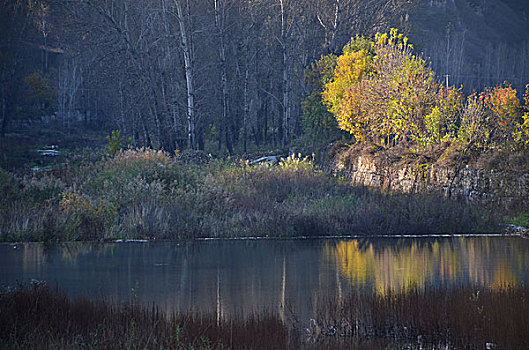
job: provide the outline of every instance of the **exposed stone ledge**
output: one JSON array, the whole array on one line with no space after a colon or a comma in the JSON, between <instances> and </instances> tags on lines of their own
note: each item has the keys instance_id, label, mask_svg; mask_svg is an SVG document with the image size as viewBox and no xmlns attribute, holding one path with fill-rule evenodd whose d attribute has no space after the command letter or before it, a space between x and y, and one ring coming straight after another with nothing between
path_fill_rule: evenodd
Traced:
<instances>
[{"instance_id":1,"label":"exposed stone ledge","mask_svg":"<svg viewBox=\"0 0 529 350\"><path fill-rule=\"evenodd\" d=\"M529 173L511 173L506 171L498 172L493 170L475 169L468 167L457 169L445 167L433 164L420 164L402 161L384 164L375 155L357 154L353 156L344 153L337 154L334 160L334 170L347 176L354 185L379 188L388 191L404 193L441 193L448 197L461 198L471 201L478 201L484 203L496 202L507 208L526 207L529 202Z\"/></svg>"}]
</instances>

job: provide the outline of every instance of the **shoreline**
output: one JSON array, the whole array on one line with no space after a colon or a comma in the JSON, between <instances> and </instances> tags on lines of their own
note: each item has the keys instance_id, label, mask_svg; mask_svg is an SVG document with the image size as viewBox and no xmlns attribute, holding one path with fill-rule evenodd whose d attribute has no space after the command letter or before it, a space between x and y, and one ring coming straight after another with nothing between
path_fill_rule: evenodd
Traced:
<instances>
[{"instance_id":1,"label":"shoreline","mask_svg":"<svg viewBox=\"0 0 529 350\"><path fill-rule=\"evenodd\" d=\"M529 238L526 233L520 232L517 233L509 232L503 233L479 233L457 234L415 234L377 235L345 235L317 236L276 237L260 236L238 237L203 237L173 240L163 239L126 239L104 240L90 240L68 241L49 242L33 241L24 241L0 242L0 245L9 245L14 246L22 244L44 244L48 245L80 243L98 243L102 244L129 243L139 243L143 244L150 243L176 243L197 241L198 242L221 241L299 241L322 240L326 240L347 239L351 240L360 239L373 239L377 238L386 239L405 239L409 238L418 239L453 238L498 237L519 237L525 239Z\"/></svg>"}]
</instances>

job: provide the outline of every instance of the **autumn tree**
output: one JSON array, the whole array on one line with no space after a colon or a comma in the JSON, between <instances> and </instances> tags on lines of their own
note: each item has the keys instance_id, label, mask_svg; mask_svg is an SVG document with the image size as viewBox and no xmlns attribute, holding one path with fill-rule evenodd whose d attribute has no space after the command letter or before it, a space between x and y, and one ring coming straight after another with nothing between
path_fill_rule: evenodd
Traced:
<instances>
[{"instance_id":1,"label":"autumn tree","mask_svg":"<svg viewBox=\"0 0 529 350\"><path fill-rule=\"evenodd\" d=\"M460 125L458 129L457 142L464 145L467 148L474 148L483 149L489 141L490 131L486 128L487 110L483 94L474 93L467 97L467 98Z\"/></svg>"},{"instance_id":2,"label":"autumn tree","mask_svg":"<svg viewBox=\"0 0 529 350\"><path fill-rule=\"evenodd\" d=\"M323 99L329 110L337 118L339 126L352 134L359 141L363 140L378 143L387 143L391 140L408 138L414 141L423 140L426 130L424 116L431 113L435 105L439 87L434 74L425 60L413 54L413 48L406 37L393 28L389 33L377 34L374 41L369 43L362 38L355 38L345 47L343 55L338 57L333 79L324 86Z\"/></svg>"},{"instance_id":3,"label":"autumn tree","mask_svg":"<svg viewBox=\"0 0 529 350\"><path fill-rule=\"evenodd\" d=\"M25 77L23 80L26 86L25 92L26 106L24 113L40 116L41 115L50 115L54 110L54 106L56 99L55 92L51 89L49 79L43 77L42 72L38 71Z\"/></svg>"},{"instance_id":4,"label":"autumn tree","mask_svg":"<svg viewBox=\"0 0 529 350\"><path fill-rule=\"evenodd\" d=\"M329 112L335 117L340 128L352 134L357 141L366 141L387 146L404 139L423 146L448 141L455 141L467 148L519 148L526 138L527 112L522 116L522 106L515 90L508 84L486 89L482 92L473 94L464 99L461 88L440 85L426 60L415 54L406 37L395 29L391 29L388 33L376 34L373 42L360 37L353 38L339 57L329 56L318 61L322 88L322 98ZM328 67L335 68L329 78Z\"/></svg>"},{"instance_id":5,"label":"autumn tree","mask_svg":"<svg viewBox=\"0 0 529 350\"><path fill-rule=\"evenodd\" d=\"M458 126L464 106L464 98L460 88L457 89L449 86L448 88L441 86L438 93L437 100L437 104L433 107L431 112L425 116L425 120L426 134L423 138L423 143L430 144L454 140L457 135Z\"/></svg>"},{"instance_id":6,"label":"autumn tree","mask_svg":"<svg viewBox=\"0 0 529 350\"><path fill-rule=\"evenodd\" d=\"M518 143L524 147L529 147L529 83L526 87L526 90L523 99L524 103L523 108L523 115L519 125L518 138L517 136Z\"/></svg>"},{"instance_id":7,"label":"autumn tree","mask_svg":"<svg viewBox=\"0 0 529 350\"><path fill-rule=\"evenodd\" d=\"M484 102L489 111L487 118L487 125L491 133L492 142L501 147L513 144L516 130L518 126L518 119L521 109L520 101L517 96L517 91L509 85L505 86L498 86L492 89L487 89L483 95Z\"/></svg>"},{"instance_id":8,"label":"autumn tree","mask_svg":"<svg viewBox=\"0 0 529 350\"><path fill-rule=\"evenodd\" d=\"M344 49L344 53L336 58L336 65L332 79L325 83L322 95L323 99L329 110L336 118L340 128L351 133L358 140L363 140L368 133L369 123L370 116L364 105L364 101L361 95L364 87L363 80L374 73L373 56L362 37L358 37L353 39Z\"/></svg>"}]
</instances>

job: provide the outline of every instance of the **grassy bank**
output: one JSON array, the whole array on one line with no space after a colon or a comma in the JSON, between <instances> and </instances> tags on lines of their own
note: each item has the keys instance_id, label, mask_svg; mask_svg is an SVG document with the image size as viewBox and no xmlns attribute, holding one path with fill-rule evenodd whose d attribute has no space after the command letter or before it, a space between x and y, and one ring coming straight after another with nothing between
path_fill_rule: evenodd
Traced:
<instances>
[{"instance_id":1,"label":"grassy bank","mask_svg":"<svg viewBox=\"0 0 529 350\"><path fill-rule=\"evenodd\" d=\"M132 304L115 304L103 301L95 302L85 299L73 300L45 286L31 286L0 292L0 342L5 348L18 349L106 348L127 349L147 348L152 349L305 349L393 348L424 349L486 348L487 342L498 348L520 349L529 347L529 288L525 286L503 288L498 290L471 288L414 290L396 293L374 294L357 292L341 301L330 300L318 311L315 319L283 322L275 315L257 315L244 320L217 320L214 315L180 314L168 314L155 307L147 308Z\"/></svg>"},{"instance_id":2,"label":"grassy bank","mask_svg":"<svg viewBox=\"0 0 529 350\"><path fill-rule=\"evenodd\" d=\"M291 157L272 167L249 166L246 162L211 161L200 164L189 164L162 151L129 149L97 161L72 161L53 171L16 175L0 169L0 196L5 199L0 203L0 241L87 240L129 238L174 239L204 237L262 236L279 237L341 235L353 234L452 233L488 232L498 230L490 212L476 206L432 196L387 194L372 190L352 187L343 180L317 170L308 158Z\"/></svg>"}]
</instances>

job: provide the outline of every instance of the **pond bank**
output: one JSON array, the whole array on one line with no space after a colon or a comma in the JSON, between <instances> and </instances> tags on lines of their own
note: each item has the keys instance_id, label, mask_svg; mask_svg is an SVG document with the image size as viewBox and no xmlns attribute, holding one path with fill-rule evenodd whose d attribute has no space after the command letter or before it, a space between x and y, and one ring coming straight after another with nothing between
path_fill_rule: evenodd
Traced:
<instances>
[{"instance_id":1,"label":"pond bank","mask_svg":"<svg viewBox=\"0 0 529 350\"><path fill-rule=\"evenodd\" d=\"M318 170L309 158L291 156L272 167L257 167L242 163L213 161L199 165L184 164L164 152L145 149L124 151L96 162L68 166L58 171L21 177L2 171L2 197L7 199L0 204L0 241L55 241L137 239L159 239L168 240L211 237L222 238L264 236L283 238L299 237L346 236L356 232L366 235L473 233L500 233L498 226L499 219L494 212L479 204L446 199L436 194L393 194L363 187L356 187L344 180Z\"/></svg>"}]
</instances>

